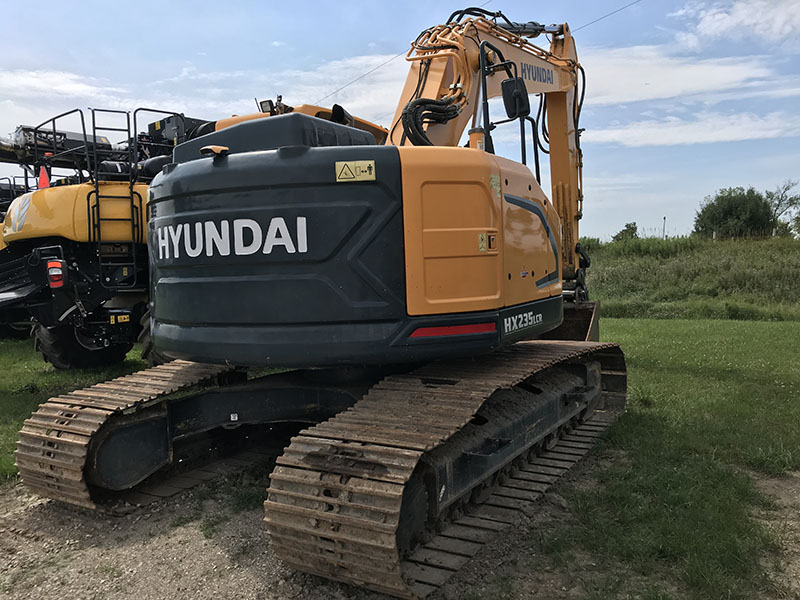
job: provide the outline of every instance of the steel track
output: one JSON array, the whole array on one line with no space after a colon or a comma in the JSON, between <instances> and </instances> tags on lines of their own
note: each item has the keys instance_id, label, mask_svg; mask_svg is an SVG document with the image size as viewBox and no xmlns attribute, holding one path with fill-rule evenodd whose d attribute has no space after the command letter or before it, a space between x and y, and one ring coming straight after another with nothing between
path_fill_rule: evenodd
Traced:
<instances>
[{"instance_id":1,"label":"steel track","mask_svg":"<svg viewBox=\"0 0 800 600\"><path fill-rule=\"evenodd\" d=\"M455 522L407 558L397 544L405 487L425 454L445 446L448 440L471 420L483 403L497 390L508 389L553 366L575 360L599 360L606 406L624 405L625 377L624 359L617 345L588 342L557 342L541 341L518 344L480 359L434 363L405 375L388 376L350 409L325 422L301 432L285 450L272 474L265 519L276 555L297 569L404 598L425 597L461 566L494 532L516 519L516 512L554 481L585 452L601 427L596 421L587 422L559 443L557 451L552 449L518 472L471 516ZM444 527L446 515L441 515L436 527Z\"/></svg>"},{"instance_id":2,"label":"steel track","mask_svg":"<svg viewBox=\"0 0 800 600\"><path fill-rule=\"evenodd\" d=\"M424 597L441 585L500 530L517 520L547 488L580 459L625 400L626 376L623 354L615 344L540 341L520 343L477 360L459 360L434 363L405 375L394 375L384 379L350 409L325 422L301 432L285 450L272 474L265 518L275 553L294 568L402 597ZM473 416L494 391L509 388L550 367L576 360L600 361L604 405L612 411L600 411L563 438L555 446L526 463L522 455L504 470L504 480L481 505L469 507L469 515L442 515L429 536L413 552L401 554L396 543L404 489L422 456L445 445ZM116 513L130 512L130 505L99 505L84 477L84 469L92 458L91 441L108 419L132 416L140 410L168 402L172 394L212 380L229 371L230 367L176 361L47 400L23 425L15 456L23 482L37 494L82 507ZM207 480L246 466L264 456L249 452L153 483L145 483L117 497L132 505L143 505L181 492Z\"/></svg>"},{"instance_id":3,"label":"steel track","mask_svg":"<svg viewBox=\"0 0 800 600\"><path fill-rule=\"evenodd\" d=\"M164 401L168 395L214 379L227 372L232 371L232 367L179 361L165 364L52 398L44 403L26 420L20 432L15 458L22 482L36 494L89 509L98 509L83 471L91 457L91 444L93 437L109 419L119 415L130 415Z\"/></svg>"},{"instance_id":4,"label":"steel track","mask_svg":"<svg viewBox=\"0 0 800 600\"><path fill-rule=\"evenodd\" d=\"M540 498L550 487L570 470L594 445L599 437L615 417L614 413L599 411L583 424L561 438L553 448L530 460L518 461L502 483L494 487L490 496L484 503L468 506L465 516L443 524L443 530L402 562L402 568L414 597L423 598L442 585L459 570L487 543L534 511Z\"/></svg>"}]
</instances>

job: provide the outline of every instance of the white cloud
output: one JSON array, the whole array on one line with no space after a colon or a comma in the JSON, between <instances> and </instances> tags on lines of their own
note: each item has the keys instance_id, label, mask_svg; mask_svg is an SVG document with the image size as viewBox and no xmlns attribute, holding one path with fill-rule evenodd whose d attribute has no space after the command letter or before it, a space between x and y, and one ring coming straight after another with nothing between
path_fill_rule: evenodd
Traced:
<instances>
[{"instance_id":1,"label":"white cloud","mask_svg":"<svg viewBox=\"0 0 800 600\"><path fill-rule=\"evenodd\" d=\"M726 2L717 2L710 6L696 2L690 2L670 16L688 19L690 23L688 31L679 33L677 37L679 42L695 48L701 46L707 42L719 39L730 39L734 40L753 39L761 40L771 44L777 41L789 41L792 46L797 46L797 37L800 32L800 3L796 0L730 0Z\"/></svg>"},{"instance_id":2,"label":"white cloud","mask_svg":"<svg viewBox=\"0 0 800 600\"><path fill-rule=\"evenodd\" d=\"M208 118L218 118L234 113L243 114L253 110L253 96L274 98L282 94L284 102L291 105L312 104L323 98L322 105L342 104L350 113L366 119L387 122L397 103L408 68L408 63L392 55L370 54L325 62L310 70L289 69L275 70L210 72L201 70L192 65L185 66L176 76L149 83L139 89L161 99L156 105L165 106L164 99L174 99L192 106L201 104L205 111L194 115ZM354 82L359 77L381 65L379 69ZM169 106L180 106L174 102Z\"/></svg>"},{"instance_id":3,"label":"white cloud","mask_svg":"<svg viewBox=\"0 0 800 600\"><path fill-rule=\"evenodd\" d=\"M0 70L0 97L7 98L50 98L58 96L72 98L95 97L104 97L121 92L121 88L113 87L110 83L64 71L36 70Z\"/></svg>"},{"instance_id":4,"label":"white cloud","mask_svg":"<svg viewBox=\"0 0 800 600\"><path fill-rule=\"evenodd\" d=\"M687 2L682 8L667 14L668 17L696 17L700 11L705 8L705 3L700 1L692 0L694 1Z\"/></svg>"},{"instance_id":5,"label":"white cloud","mask_svg":"<svg viewBox=\"0 0 800 600\"><path fill-rule=\"evenodd\" d=\"M132 109L138 106L161 107L201 118L215 119L234 114L245 114L254 110L253 96L274 98L280 93L287 104L315 103L337 89L345 87L323 101L324 106L339 102L352 114L388 125L402 89L409 64L391 55L375 54L328 61L311 70L240 71L208 72L187 64L173 78L130 84L130 88L65 71L0 71L0 135L10 132L20 123L35 124L70 108L92 106ZM602 129L588 129L585 135L586 141L637 146L687 144L797 136L800 117L774 112L763 114L708 112L708 107L718 102L756 96L782 98L800 95L800 77L776 75L767 56L749 56L736 59L687 57L673 54L663 45L611 49L589 48L581 56L588 75L587 107L616 106L623 121ZM634 123L625 122L626 111L620 105L649 101L645 117ZM348 86L353 80L383 63L382 67ZM703 105L706 112L692 116L696 105ZM503 142L505 132L497 131L497 142ZM663 101L669 102L666 113Z\"/></svg>"},{"instance_id":6,"label":"white cloud","mask_svg":"<svg viewBox=\"0 0 800 600\"><path fill-rule=\"evenodd\" d=\"M763 56L750 56L735 58L701 58L671 54L665 46L636 46L625 48L590 48L581 54L581 62L587 73L587 106L600 106L634 102L679 98L683 101L700 99L702 95L737 90L751 86L760 86L774 75L769 59ZM771 86L765 91L776 95L780 93L782 86ZM800 80L793 78L784 85L800 86Z\"/></svg>"},{"instance_id":7,"label":"white cloud","mask_svg":"<svg viewBox=\"0 0 800 600\"><path fill-rule=\"evenodd\" d=\"M593 190L593 193L598 193L609 196L613 196L616 192L635 190L641 189L653 183L652 176L628 173L621 173L617 174L606 174L594 176L584 176L584 188Z\"/></svg>"},{"instance_id":8,"label":"white cloud","mask_svg":"<svg viewBox=\"0 0 800 600\"><path fill-rule=\"evenodd\" d=\"M126 82L125 86L72 72L41 70L0 70L0 136L10 133L20 124L35 125L57 114L76 108L96 107L132 110L140 105L178 111L194 117L216 119L235 114L246 114L255 110L253 96L275 98L280 93L288 104L313 103L373 68L391 59L392 55L380 54L354 57L322 63L313 70L241 71L234 70L219 72L204 71L189 63L171 77L141 82ZM397 102L408 67L404 60L396 59L323 101L324 106L339 102L352 114L368 119L381 119L386 123ZM65 122L64 128L76 127Z\"/></svg>"},{"instance_id":9,"label":"white cloud","mask_svg":"<svg viewBox=\"0 0 800 600\"><path fill-rule=\"evenodd\" d=\"M272 41L271 44L274 47L279 47L286 46L286 43L281 41L279 41L275 40L277 41Z\"/></svg>"},{"instance_id":10,"label":"white cloud","mask_svg":"<svg viewBox=\"0 0 800 600\"><path fill-rule=\"evenodd\" d=\"M326 62L311 71L289 70L271 75L267 83L289 103L315 103L335 90L341 88L363 74L384 63L384 66L335 94L324 99L322 104L327 105L338 103L342 105L352 114L370 120L374 120L393 112L399 99L408 69L408 63L400 58L392 60L394 55L364 55ZM280 87L276 87L275 81L280 82Z\"/></svg>"},{"instance_id":11,"label":"white cloud","mask_svg":"<svg viewBox=\"0 0 800 600\"><path fill-rule=\"evenodd\" d=\"M183 82L213 81L232 80L230 79L244 78L250 75L247 71L237 70L232 70L220 72L199 71L194 65L185 65L177 75L170 77L154 81L153 85L171 84Z\"/></svg>"},{"instance_id":12,"label":"white cloud","mask_svg":"<svg viewBox=\"0 0 800 600\"><path fill-rule=\"evenodd\" d=\"M673 116L660 120L646 120L633 122L617 127L589 130L584 133L583 140L590 143L606 143L632 147L685 145L791 137L800 135L800 115L774 112L763 115L748 113L725 114L710 112L697 114L692 119L681 119Z\"/></svg>"}]
</instances>

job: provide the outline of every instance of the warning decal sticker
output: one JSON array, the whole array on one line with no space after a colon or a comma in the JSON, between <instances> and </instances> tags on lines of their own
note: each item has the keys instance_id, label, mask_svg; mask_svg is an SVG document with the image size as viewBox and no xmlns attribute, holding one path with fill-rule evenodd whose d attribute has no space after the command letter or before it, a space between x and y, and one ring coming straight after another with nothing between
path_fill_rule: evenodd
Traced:
<instances>
[{"instance_id":1,"label":"warning decal sticker","mask_svg":"<svg viewBox=\"0 0 800 600\"><path fill-rule=\"evenodd\" d=\"M373 181L376 179L375 174L375 160L365 160L363 161L337 161L335 164L336 182Z\"/></svg>"}]
</instances>

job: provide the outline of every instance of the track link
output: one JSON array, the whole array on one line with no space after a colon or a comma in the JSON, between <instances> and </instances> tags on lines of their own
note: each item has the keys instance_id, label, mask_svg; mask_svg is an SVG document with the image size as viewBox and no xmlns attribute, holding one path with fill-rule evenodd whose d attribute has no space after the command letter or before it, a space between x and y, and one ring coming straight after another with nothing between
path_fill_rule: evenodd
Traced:
<instances>
[{"instance_id":1,"label":"track link","mask_svg":"<svg viewBox=\"0 0 800 600\"><path fill-rule=\"evenodd\" d=\"M209 381L233 369L228 366L202 364L185 361L174 361L165 364L52 398L42 404L24 423L19 435L15 459L23 483L34 492L40 495L90 509L98 508L83 474L87 461L91 459L90 446L93 437L110 418L117 414L129 415L163 401L167 395Z\"/></svg>"},{"instance_id":2,"label":"track link","mask_svg":"<svg viewBox=\"0 0 800 600\"><path fill-rule=\"evenodd\" d=\"M461 518L408 557L402 556L398 542L405 488L424 455L442 446L468 423L494 391L508 389L559 363L590 358L600 362L605 405L624 405L625 377L624 357L616 344L538 341L517 344L475 361L466 359L431 364L406 375L388 376L350 409L325 422L301 432L284 452L272 474L265 518L276 554L296 569L405 598L424 597L440 585L468 559L471 552L509 522L534 494L539 494L583 454L601 429L598 421L590 421L531 464L534 471L498 488L473 516ZM440 515L436 527L445 527L444 516Z\"/></svg>"},{"instance_id":3,"label":"track link","mask_svg":"<svg viewBox=\"0 0 800 600\"><path fill-rule=\"evenodd\" d=\"M501 484L495 487L492 494L484 503L470 507L469 514L446 524L441 532L402 562L403 572L411 583L409 587L416 596L425 597L443 584L469 561L484 545L497 537L499 533L517 523L523 515L529 514L536 509L537 503L550 487L570 470L596 443L597 439L613 420L616 415L599 412L563 438L551 449L532 459L521 461L515 465L509 477Z\"/></svg>"}]
</instances>

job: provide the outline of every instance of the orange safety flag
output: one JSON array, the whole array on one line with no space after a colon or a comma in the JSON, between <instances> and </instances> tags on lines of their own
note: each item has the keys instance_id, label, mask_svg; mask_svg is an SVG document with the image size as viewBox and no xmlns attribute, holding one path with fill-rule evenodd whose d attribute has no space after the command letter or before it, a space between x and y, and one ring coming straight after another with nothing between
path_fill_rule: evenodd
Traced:
<instances>
[{"instance_id":1,"label":"orange safety flag","mask_svg":"<svg viewBox=\"0 0 800 600\"><path fill-rule=\"evenodd\" d=\"M45 167L41 165L38 180L38 189L49 188L50 184L49 178Z\"/></svg>"},{"instance_id":2,"label":"orange safety flag","mask_svg":"<svg viewBox=\"0 0 800 600\"><path fill-rule=\"evenodd\" d=\"M44 165L40 166L40 171L38 179L38 189L41 189L50 187L50 180L46 169ZM45 153L45 158L49 158L53 155L50 151Z\"/></svg>"}]
</instances>

